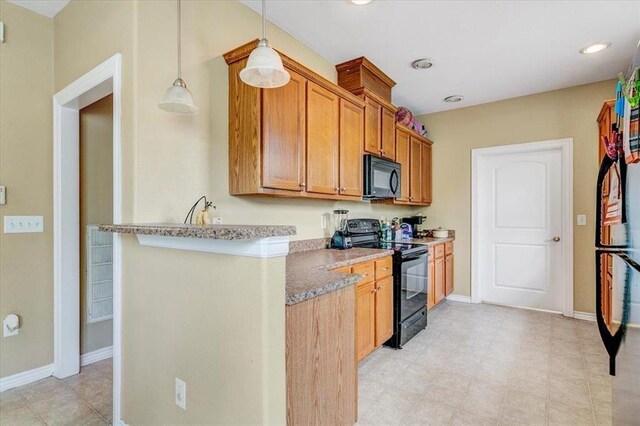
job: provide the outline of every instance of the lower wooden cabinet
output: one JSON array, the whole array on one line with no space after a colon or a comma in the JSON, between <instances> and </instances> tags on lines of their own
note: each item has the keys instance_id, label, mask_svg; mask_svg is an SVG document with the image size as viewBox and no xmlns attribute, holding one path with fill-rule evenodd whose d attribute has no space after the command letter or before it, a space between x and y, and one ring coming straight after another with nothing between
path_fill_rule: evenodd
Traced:
<instances>
[{"instance_id":1,"label":"lower wooden cabinet","mask_svg":"<svg viewBox=\"0 0 640 426\"><path fill-rule=\"evenodd\" d=\"M439 303L452 293L454 288L454 266L453 243L449 242L441 244L429 248L429 277L427 299L427 309L430 309Z\"/></svg>"},{"instance_id":2,"label":"lower wooden cabinet","mask_svg":"<svg viewBox=\"0 0 640 426\"><path fill-rule=\"evenodd\" d=\"M356 315L356 345L357 361L361 360L375 348L375 318L376 314L375 299L375 282L371 281L358 284L356 288L356 303L355 307Z\"/></svg>"},{"instance_id":3,"label":"lower wooden cabinet","mask_svg":"<svg viewBox=\"0 0 640 426\"><path fill-rule=\"evenodd\" d=\"M285 311L286 325L286 371L287 425L353 425L357 420L357 365L354 361L356 356L354 336L355 330L355 290L351 286L287 307Z\"/></svg>"},{"instance_id":4,"label":"lower wooden cabinet","mask_svg":"<svg viewBox=\"0 0 640 426\"><path fill-rule=\"evenodd\" d=\"M392 259L391 256L385 258L336 269L341 272L358 274L362 276L361 281L356 285L355 298L355 327L356 357L357 361L361 360L386 341L393 335L393 292Z\"/></svg>"}]
</instances>

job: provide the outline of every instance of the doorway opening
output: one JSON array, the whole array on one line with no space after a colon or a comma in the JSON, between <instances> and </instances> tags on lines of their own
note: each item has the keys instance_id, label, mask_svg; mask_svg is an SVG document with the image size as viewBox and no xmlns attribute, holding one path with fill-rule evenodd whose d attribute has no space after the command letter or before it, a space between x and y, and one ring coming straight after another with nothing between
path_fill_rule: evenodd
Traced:
<instances>
[{"instance_id":1,"label":"doorway opening","mask_svg":"<svg viewBox=\"0 0 640 426\"><path fill-rule=\"evenodd\" d=\"M106 411L104 416L116 424L120 422L121 367L121 243L118 234L110 235L108 240L89 225L106 222L120 223L122 219L121 156L121 54L116 54L56 94L53 99L54 125L54 376L69 382L77 381L82 365L104 379L101 384L107 391L100 394L103 412L111 402L110 415ZM101 144L88 145L102 126ZM98 112L99 124L91 123L90 116ZM110 155L110 161L90 162L106 155ZM88 129L94 136L84 137ZM111 383L106 382L111 377Z\"/></svg>"},{"instance_id":2,"label":"doorway opening","mask_svg":"<svg viewBox=\"0 0 640 426\"><path fill-rule=\"evenodd\" d=\"M477 149L472 150L472 286L471 297L473 303L485 302L517 307L562 313L566 316L573 316L573 139L554 140Z\"/></svg>"}]
</instances>

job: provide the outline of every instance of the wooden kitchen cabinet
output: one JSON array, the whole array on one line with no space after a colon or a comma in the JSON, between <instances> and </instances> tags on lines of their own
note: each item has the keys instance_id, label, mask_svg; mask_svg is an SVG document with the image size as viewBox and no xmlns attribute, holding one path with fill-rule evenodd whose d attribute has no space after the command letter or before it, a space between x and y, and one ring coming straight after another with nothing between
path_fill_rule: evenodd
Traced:
<instances>
[{"instance_id":1,"label":"wooden kitchen cabinet","mask_svg":"<svg viewBox=\"0 0 640 426\"><path fill-rule=\"evenodd\" d=\"M445 299L445 297L452 293L454 289L454 265L453 242L447 242L442 244L438 244L429 248L429 261L428 266L429 270L428 274L427 305L427 309L430 309Z\"/></svg>"},{"instance_id":2,"label":"wooden kitchen cabinet","mask_svg":"<svg viewBox=\"0 0 640 426\"><path fill-rule=\"evenodd\" d=\"M381 149L380 156L391 160L395 160L395 125L396 123L395 112L385 107L382 107L381 112L381 136L380 147Z\"/></svg>"},{"instance_id":3,"label":"wooden kitchen cabinet","mask_svg":"<svg viewBox=\"0 0 640 426\"><path fill-rule=\"evenodd\" d=\"M353 287L347 287L285 308L286 334L286 407L287 425L351 425L357 421L357 375L356 352L354 336L355 332L356 295Z\"/></svg>"},{"instance_id":4,"label":"wooden kitchen cabinet","mask_svg":"<svg viewBox=\"0 0 640 426\"><path fill-rule=\"evenodd\" d=\"M307 153L306 174L306 191L323 194L335 194L339 193L338 182L340 119L340 100L337 95L312 82L307 83L307 95L306 134L307 142L306 149Z\"/></svg>"},{"instance_id":5,"label":"wooden kitchen cabinet","mask_svg":"<svg viewBox=\"0 0 640 426\"><path fill-rule=\"evenodd\" d=\"M410 157L409 180L409 202L422 202L422 189L421 185L422 167L422 142L413 136L410 136Z\"/></svg>"},{"instance_id":6,"label":"wooden kitchen cabinet","mask_svg":"<svg viewBox=\"0 0 640 426\"><path fill-rule=\"evenodd\" d=\"M375 347L379 346L392 337L393 333L393 280L391 276L389 276L380 280L376 281L375 298Z\"/></svg>"},{"instance_id":7,"label":"wooden kitchen cabinet","mask_svg":"<svg viewBox=\"0 0 640 426\"><path fill-rule=\"evenodd\" d=\"M401 166L401 196L395 199L375 200L372 202L385 204L402 205L424 206L432 204L432 142L428 139L417 134L412 130L400 123L396 123L396 145L395 150L396 156L396 160Z\"/></svg>"},{"instance_id":8,"label":"wooden kitchen cabinet","mask_svg":"<svg viewBox=\"0 0 640 426\"><path fill-rule=\"evenodd\" d=\"M263 166L263 186L267 188L294 191L301 191L304 187L305 163L305 116L306 86L307 80L295 72L291 72L291 81L285 86L263 92L262 144Z\"/></svg>"},{"instance_id":9,"label":"wooden kitchen cabinet","mask_svg":"<svg viewBox=\"0 0 640 426\"><path fill-rule=\"evenodd\" d=\"M430 141L426 141L422 143L421 150L421 198L423 204L430 205L432 202L432 147Z\"/></svg>"},{"instance_id":10,"label":"wooden kitchen cabinet","mask_svg":"<svg viewBox=\"0 0 640 426\"><path fill-rule=\"evenodd\" d=\"M410 169L410 135L403 130L397 129L396 138L396 160L401 166L401 196L397 198L397 201L405 202L409 202L409 195L410 179L407 173Z\"/></svg>"},{"instance_id":11,"label":"wooden kitchen cabinet","mask_svg":"<svg viewBox=\"0 0 640 426\"><path fill-rule=\"evenodd\" d=\"M369 282L359 283L356 288L356 304L355 308L356 316L356 352L358 361L362 359L372 351L375 347L375 318L376 314L375 301L375 282L371 281Z\"/></svg>"},{"instance_id":12,"label":"wooden kitchen cabinet","mask_svg":"<svg viewBox=\"0 0 640 426\"><path fill-rule=\"evenodd\" d=\"M263 89L250 86L241 81L239 74L246 64L249 55L257 43L257 39L223 55L229 67L229 194L234 195L252 195L339 200L362 200L362 156L365 133L365 100L334 84L281 53L283 64L291 76L290 82L281 88ZM380 130L382 117L380 112L378 126Z\"/></svg>"},{"instance_id":13,"label":"wooden kitchen cabinet","mask_svg":"<svg viewBox=\"0 0 640 426\"><path fill-rule=\"evenodd\" d=\"M381 128L382 106L377 102L371 98L365 97L364 99L365 105L364 112L365 116L364 129L364 150L365 152L379 156L381 149Z\"/></svg>"},{"instance_id":14,"label":"wooden kitchen cabinet","mask_svg":"<svg viewBox=\"0 0 640 426\"><path fill-rule=\"evenodd\" d=\"M453 261L454 259L453 254L448 254L450 255L445 256L445 272L444 276L445 280L445 296L450 295L453 291L453 280L454 276Z\"/></svg>"},{"instance_id":15,"label":"wooden kitchen cabinet","mask_svg":"<svg viewBox=\"0 0 640 426\"><path fill-rule=\"evenodd\" d=\"M362 279L356 285L355 319L356 325L355 339L356 343L356 358L359 362L393 335L393 294L392 257L388 256L374 261L360 263L352 266L335 269L336 271L361 275Z\"/></svg>"},{"instance_id":16,"label":"wooden kitchen cabinet","mask_svg":"<svg viewBox=\"0 0 640 426\"><path fill-rule=\"evenodd\" d=\"M364 135L364 109L344 99L340 99L340 123L339 130L340 134L339 141L339 194L349 196L361 197L363 193L363 186L362 182L363 176L362 155Z\"/></svg>"}]
</instances>

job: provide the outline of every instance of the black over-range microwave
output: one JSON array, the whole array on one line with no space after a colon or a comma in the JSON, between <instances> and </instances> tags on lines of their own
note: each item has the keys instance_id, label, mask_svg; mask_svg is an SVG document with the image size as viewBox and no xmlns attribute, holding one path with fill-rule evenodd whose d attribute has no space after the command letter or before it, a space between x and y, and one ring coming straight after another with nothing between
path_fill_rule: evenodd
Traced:
<instances>
[{"instance_id":1,"label":"black over-range microwave","mask_svg":"<svg viewBox=\"0 0 640 426\"><path fill-rule=\"evenodd\" d=\"M390 198L396 198L401 196L401 164L372 155L364 155L364 193L363 198L367 199Z\"/></svg>"}]
</instances>

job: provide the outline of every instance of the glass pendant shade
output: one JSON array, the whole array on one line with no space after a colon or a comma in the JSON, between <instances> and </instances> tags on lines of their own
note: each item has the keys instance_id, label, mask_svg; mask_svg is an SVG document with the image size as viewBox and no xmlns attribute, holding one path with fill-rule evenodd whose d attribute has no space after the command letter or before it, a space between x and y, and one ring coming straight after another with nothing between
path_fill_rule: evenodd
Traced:
<instances>
[{"instance_id":1,"label":"glass pendant shade","mask_svg":"<svg viewBox=\"0 0 640 426\"><path fill-rule=\"evenodd\" d=\"M249 85L262 88L274 88L286 85L290 79L290 75L285 69L281 59L277 52L270 46L268 41L263 38L249 56L246 67L240 73L240 77L243 82Z\"/></svg>"},{"instance_id":2,"label":"glass pendant shade","mask_svg":"<svg viewBox=\"0 0 640 426\"><path fill-rule=\"evenodd\" d=\"M174 81L173 85L168 88L163 98L158 105L161 109L168 112L187 115L196 114L198 110L195 104L191 93L182 79L179 78Z\"/></svg>"}]
</instances>

